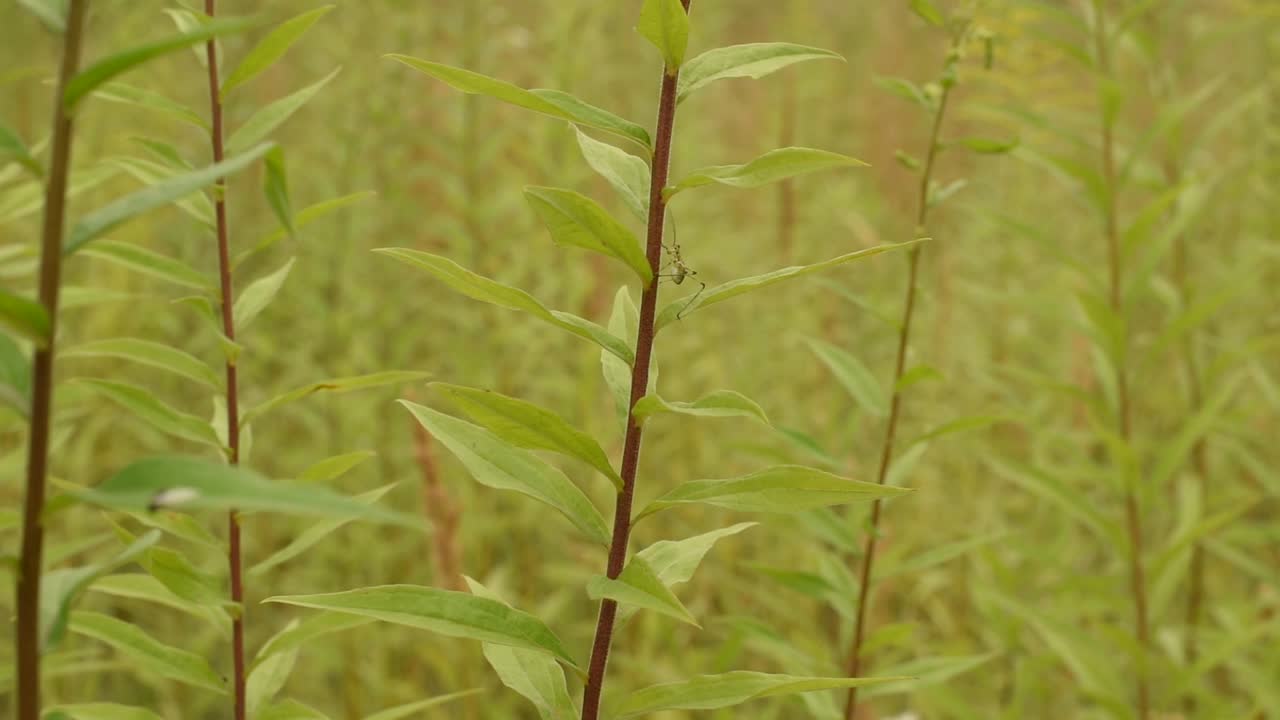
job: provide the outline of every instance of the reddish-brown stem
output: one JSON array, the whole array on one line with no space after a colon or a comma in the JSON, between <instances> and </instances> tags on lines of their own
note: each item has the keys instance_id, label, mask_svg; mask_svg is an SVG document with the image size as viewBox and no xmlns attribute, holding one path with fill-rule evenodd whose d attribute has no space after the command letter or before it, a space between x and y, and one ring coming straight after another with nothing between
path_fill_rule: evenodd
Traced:
<instances>
[{"instance_id":1,"label":"reddish-brown stem","mask_svg":"<svg viewBox=\"0 0 1280 720\"><path fill-rule=\"evenodd\" d=\"M647 391L654 337L666 204L663 191L667 183L676 108L678 68L666 68L662 80L652 165L647 227L646 254L653 278L642 294L629 405L633 408ZM613 530L607 565L607 577L617 579L625 564L629 540L636 475L639 463L642 431L633 414L628 411L621 470L623 488L617 497ZM605 675L617 611L617 603L609 598L601 602L584 692L582 720L597 720ZM682 0L686 13L692 0Z\"/></svg>"},{"instance_id":2,"label":"reddish-brown stem","mask_svg":"<svg viewBox=\"0 0 1280 720\"><path fill-rule=\"evenodd\" d=\"M460 567L457 539L460 513L441 480L438 465L432 447L432 438L425 427L415 421L413 425L415 458L419 466L423 480L423 500L425 513L431 519L434 531L431 535L431 547L435 563L437 583L453 590L464 591L466 587Z\"/></svg>"},{"instance_id":3,"label":"reddish-brown stem","mask_svg":"<svg viewBox=\"0 0 1280 720\"><path fill-rule=\"evenodd\" d=\"M904 398L899 386L906 369L906 358L909 348L917 291L921 251L919 246L910 248L908 274L895 359L891 401L877 475L877 482L883 485L886 481L893 462L896 434ZM854 632L848 658L847 671L848 677L858 677L862 669L862 646L864 641L867 613L880 525L881 501L875 500L872 505L868 533L864 544L855 617ZM917 236L924 231L929 215L929 190L940 144L940 134L952 87L949 82L943 87L932 122L928 150L918 189L916 227ZM845 720L853 720L857 711L858 688L850 688L847 694L844 712Z\"/></svg>"},{"instance_id":4,"label":"reddish-brown stem","mask_svg":"<svg viewBox=\"0 0 1280 720\"><path fill-rule=\"evenodd\" d=\"M1150 702L1146 656L1149 645L1149 628L1143 555L1142 520L1132 469L1127 466L1121 468L1126 486L1124 502L1127 531L1130 548L1130 584L1135 613L1134 633L1138 648L1138 666L1136 674L1136 687L1138 720L1147 720L1150 716ZM1109 271L1109 296L1111 310L1115 316L1122 317L1124 312L1123 281L1124 270L1118 218L1118 191L1115 167L1114 119L1104 100L1101 104L1101 145L1103 181L1106 189L1105 224ZM1121 440L1127 444L1131 441L1131 400L1128 375L1126 335L1116 359L1117 431ZM1097 60L1100 76L1109 80L1111 72L1109 39L1103 2L1097 2L1094 27ZM1100 96L1107 91L1100 89Z\"/></svg>"},{"instance_id":5,"label":"reddish-brown stem","mask_svg":"<svg viewBox=\"0 0 1280 720\"><path fill-rule=\"evenodd\" d=\"M243 583L240 522L237 511L233 510L228 515L229 548L228 553L232 601L241 607L233 620L232 632L234 719L246 720ZM227 339L234 341L233 288L225 194L227 181L222 177L214 184L216 232L218 252L223 332ZM218 68L217 42L211 39L206 46L206 51L211 111L211 141L214 163L224 161L223 114ZM240 436L238 404L237 369L235 361L228 359L226 366L226 389L227 439L230 461L233 465L239 462ZM216 0L205 0L205 13L210 17L216 16Z\"/></svg>"},{"instance_id":6,"label":"reddish-brown stem","mask_svg":"<svg viewBox=\"0 0 1280 720\"><path fill-rule=\"evenodd\" d=\"M43 346L37 348L34 356L26 483L24 499L21 558L16 586L17 627L15 635L17 720L39 720L41 712L40 685L40 595L43 564L43 520L54 385L54 369L67 186L70 172L73 140L73 119L63 100L65 86L78 70L87 0L71 0L67 13L63 49L53 110L53 136L44 207L39 282L39 300L48 318L49 336Z\"/></svg>"}]
</instances>

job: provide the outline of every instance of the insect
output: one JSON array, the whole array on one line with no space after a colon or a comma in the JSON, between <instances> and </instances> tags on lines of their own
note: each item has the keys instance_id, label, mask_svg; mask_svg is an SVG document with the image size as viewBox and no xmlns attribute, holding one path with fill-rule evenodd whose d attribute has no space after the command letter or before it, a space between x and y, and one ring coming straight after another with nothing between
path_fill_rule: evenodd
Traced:
<instances>
[{"instance_id":1,"label":"insect","mask_svg":"<svg viewBox=\"0 0 1280 720\"><path fill-rule=\"evenodd\" d=\"M198 490L188 487L174 487L157 492L148 502L147 510L153 513L163 509L173 508L196 499L201 495Z\"/></svg>"},{"instance_id":2,"label":"insect","mask_svg":"<svg viewBox=\"0 0 1280 720\"><path fill-rule=\"evenodd\" d=\"M682 256L673 213L668 213L667 217L671 231L671 245L663 244L668 254L669 261L666 267L671 271L665 274L659 272L659 277L666 277L671 279L675 284L680 285L689 277L696 277L698 273L685 262ZM699 290L695 292L676 315L677 321L690 308L706 288L705 282L699 281L700 286Z\"/></svg>"}]
</instances>

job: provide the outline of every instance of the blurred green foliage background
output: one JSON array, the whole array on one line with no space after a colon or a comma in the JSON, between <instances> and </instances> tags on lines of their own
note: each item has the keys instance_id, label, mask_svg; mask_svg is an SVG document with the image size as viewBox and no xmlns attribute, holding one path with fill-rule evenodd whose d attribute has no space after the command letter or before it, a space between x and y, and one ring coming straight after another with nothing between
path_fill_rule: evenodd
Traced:
<instances>
[{"instance_id":1,"label":"blurred green foliage background","mask_svg":"<svg viewBox=\"0 0 1280 720\"><path fill-rule=\"evenodd\" d=\"M1090 698L1091 673L1128 687L1122 656L1129 612L1123 547L1107 546L1092 522L1119 523L1122 508L1085 395L1109 392L1077 294L1106 278L1101 225L1066 168L1096 163L1094 81L1076 58L1075 3L997 1L986 4L978 20L996 36L994 67L967 62L944 137L1019 138L1008 156L943 153L939 181L969 180L932 221L911 363L934 366L942 377L911 389L901 436L907 441L956 418L990 415L1000 422L911 447L896 479L917 492L887 506L884 564L873 604L873 671L930 656L990 655L962 676L876 700L874 718L909 711L924 719L1129 717ZM625 270L552 245L519 193L526 183L574 187L626 215L584 163L568 126L447 88L382 57L394 51L469 68L528 87L558 87L649 126L656 107L658 62L633 29L638 2L342 0L296 49L228 106L229 122L341 66L341 74L276 136L287 151L295 207L366 190L371 197L309 226L237 271L253 278L299 256L284 292L244 338L241 379L248 405L315 379L392 369L427 370L437 379L489 388L555 408L598 437L620 437L595 348L506 312L472 302L369 249L402 245L436 252L602 323ZM1172 547L1170 577L1155 576L1157 653L1178 662L1187 554L1176 542L1203 517L1238 509L1210 535L1205 643L1223 654L1204 679L1204 718L1280 717L1280 524L1280 448L1280 12L1266 0L1132 2L1144 6L1119 54L1122 149L1142 148L1120 212L1130 221L1169 185L1171 166L1201 194L1140 287L1130 320L1137 452L1151 465L1172 450L1192 417L1180 344L1160 345L1187 305L1178 272L1200 297L1226 292L1185 339L1214 375L1205 393L1230 392L1207 429L1211 492L1202 498L1189 462L1143 495L1152 557ZM780 39L837 50L848 62L810 63L759 82L720 82L681 107L672 172L744 161L781 144L820 147L860 157L873 167L808 177L754 192L711 188L674 209L684 259L708 285L912 236L917 175L894 157L924 148L927 117L874 82L878 75L929 81L941 66L945 43L901 2L699 0L690 54L726 44ZM738 475L777 461L817 462L871 480L884 420L851 400L802 340L816 336L854 354L883 387L891 373L905 258L891 254L703 312L662 335L662 394L686 401L723 387L754 397L786 433L734 420L712 425L665 418L648 432L639 483L641 503L685 479ZM627 688L728 669L841 672L850 622L825 599L849 558L802 519L779 517L719 545L681 597L695 614L721 617L701 630L639 615L615 639L610 683ZM549 622L572 648L589 646L596 610L580 588L604 563L563 521L520 497L479 488L443 450L434 457L448 501L458 508L460 567ZM489 691L423 717L533 718L519 698L499 688L472 644L373 624L309 644L285 692L343 719L403 701L475 686ZM248 463L269 475L288 478L324 456L365 449L378 454L336 483L350 493L398 481L386 502L403 510L441 501L425 491L410 418L392 402L405 389L313 398L256 427ZM251 649L297 612L259 599L394 582L445 585L428 536L352 523L308 553L249 580ZM216 340L194 311L142 276L88 257L68 266L69 285L110 291L80 305L69 295L62 343L129 335L175 344L216 362ZM54 468L59 479L91 484L140 455L175 451L175 442L68 384ZM25 138L45 137L56 43L12 2L0 7L0 115ZM174 718L225 718L223 698L115 669L111 655L81 638L70 671L51 681L51 698L137 701ZM144 153L137 137L162 137L205 165L208 143L195 129L128 106L96 100L84 109L75 154L81 168ZM171 30L160 1L94 2L87 55L91 58ZM173 209L134 222L116 236L212 269L213 240ZM226 640L180 616L92 593L89 602L221 662ZM0 218L4 286L30 289L39 213L17 211L8 194ZM213 406L179 381L107 360L65 359L62 374L129 379L204 417ZM53 564L117 543L102 514L82 509L60 514L50 529ZM244 250L277 227L252 171L229 183L233 247ZM128 78L202 110L208 94L193 54L183 52ZM639 526L635 542L687 536L734 521L727 511L688 509ZM0 422L0 505L17 508L23 455L19 424ZM260 515L246 520L250 564L286 544L307 522ZM1174 137L1140 148L1145 129L1213 82ZM301 0L223 0L221 13L290 16L314 6ZM138 185L119 170L73 200L75 214ZM805 704L769 700L708 717L801 718ZM1174 713L1180 704L1167 674L1153 679L1158 707ZM857 506L844 519L856 537L867 509ZM224 40L233 59L257 37ZM3 532L0 549L16 553L16 531Z\"/></svg>"}]
</instances>

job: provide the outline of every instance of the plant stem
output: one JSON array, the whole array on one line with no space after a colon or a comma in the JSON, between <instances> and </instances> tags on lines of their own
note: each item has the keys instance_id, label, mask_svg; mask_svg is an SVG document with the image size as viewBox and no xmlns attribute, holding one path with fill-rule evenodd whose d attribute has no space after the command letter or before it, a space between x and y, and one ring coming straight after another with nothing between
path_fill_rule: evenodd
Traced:
<instances>
[{"instance_id":1,"label":"plant stem","mask_svg":"<svg viewBox=\"0 0 1280 720\"><path fill-rule=\"evenodd\" d=\"M1135 636L1139 650L1136 678L1138 720L1147 720L1151 716L1146 653L1149 646L1149 629L1143 555L1142 521L1137 492L1130 470L1127 466L1123 471L1125 478L1125 514L1130 546L1131 591L1135 610ZM1122 319L1124 311L1123 284L1123 257L1119 234L1114 142L1114 118L1103 97L1106 88L1100 88L1101 142L1103 182L1106 189L1105 214L1105 229L1108 252L1110 303L1112 314ZM1117 431L1123 443L1127 445L1131 443L1131 400L1129 391L1127 353L1128 337L1125 329L1116 361ZM1096 15L1094 29L1099 76L1108 81L1112 72L1104 1L1095 2Z\"/></svg>"},{"instance_id":2,"label":"plant stem","mask_svg":"<svg viewBox=\"0 0 1280 720\"><path fill-rule=\"evenodd\" d=\"M677 99L678 68L665 68L662 80L652 163L647 227L646 254L654 279L643 289L638 325L629 407L633 407L647 392L653 346L666 206L663 190L667 184ZM623 488L617 497L613 530L607 565L607 577L617 579L625 564L630 533L636 474L639 465L642 429L629 408L627 419L621 470ZM583 698L582 720L597 720L617 610L616 600L604 599L601 603ZM681 0L687 13L691 0Z\"/></svg>"},{"instance_id":3,"label":"plant stem","mask_svg":"<svg viewBox=\"0 0 1280 720\"><path fill-rule=\"evenodd\" d=\"M233 618L232 633L234 719L246 720L244 636L244 615L241 540L241 529L237 510L228 513L229 548L228 553L232 601L240 606L240 612ZM235 341L233 290L225 193L227 180L219 178L214 189L223 332L228 340ZM214 39L206 44L206 52L211 110L211 141L214 163L224 161L223 115L218 68L217 44ZM226 392L227 438L230 464L239 464L240 437L237 372L236 362L229 358L226 363ZM210 17L216 16L216 0L205 0L205 13Z\"/></svg>"},{"instance_id":4,"label":"plant stem","mask_svg":"<svg viewBox=\"0 0 1280 720\"><path fill-rule=\"evenodd\" d=\"M916 298L921 251L918 245L909 249L908 274L897 346L891 402L877 475L877 483L885 484L892 464L897 427L901 412L903 395L898 386L905 371ZM862 645L864 640L868 601L878 540L882 501L876 499L872 504L869 530L865 542L859 582L859 595L856 609L854 634L848 660L848 677L858 677L862 667ZM940 133L953 85L944 84L933 119L927 155L918 190L916 228L917 237L924 232L929 214L929 189L940 143ZM857 708L858 688L850 688L847 695L844 715L847 720L854 719Z\"/></svg>"},{"instance_id":5,"label":"plant stem","mask_svg":"<svg viewBox=\"0 0 1280 720\"><path fill-rule=\"evenodd\" d=\"M40 598L44 534L43 521L54 386L54 369L67 187L70 170L73 140L73 120L63 100L65 86L78 70L87 0L71 0L68 7L62 56L54 102L52 150L44 204L39 285L39 300L48 318L49 335L44 347L37 347L34 355L32 393L20 566L16 587L17 627L15 635L17 720L39 720L41 714L40 643Z\"/></svg>"}]
</instances>

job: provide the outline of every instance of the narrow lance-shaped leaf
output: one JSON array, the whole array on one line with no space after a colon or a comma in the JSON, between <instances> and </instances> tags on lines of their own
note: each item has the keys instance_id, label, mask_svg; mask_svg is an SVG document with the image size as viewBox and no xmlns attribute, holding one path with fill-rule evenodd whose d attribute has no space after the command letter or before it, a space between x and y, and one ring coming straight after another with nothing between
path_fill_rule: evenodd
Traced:
<instances>
[{"instance_id":1,"label":"narrow lance-shaped leaf","mask_svg":"<svg viewBox=\"0 0 1280 720\"><path fill-rule=\"evenodd\" d=\"M886 252L905 249L924 241L924 239L909 242L881 245L849 253L821 262L804 266L792 266L761 275L735 280L700 292L691 300L679 299L667 305L660 311L655 325L660 328L701 308L780 282L874 256Z\"/></svg>"},{"instance_id":2,"label":"narrow lance-shaped leaf","mask_svg":"<svg viewBox=\"0 0 1280 720\"><path fill-rule=\"evenodd\" d=\"M677 541L658 541L638 552L636 556L645 560L664 585L669 586L689 581L704 557L719 540L739 533L756 525L756 522L744 522Z\"/></svg>"},{"instance_id":3,"label":"narrow lance-shaped leaf","mask_svg":"<svg viewBox=\"0 0 1280 720\"><path fill-rule=\"evenodd\" d=\"M618 193L627 207L637 219L643 221L647 218L650 175L648 164L642 159L610 144L598 141L574 127L580 149L589 166L606 180Z\"/></svg>"},{"instance_id":4,"label":"narrow lance-shaped leaf","mask_svg":"<svg viewBox=\"0 0 1280 720\"><path fill-rule=\"evenodd\" d=\"M690 60L682 67L678 85L678 102L682 102L693 92L715 81L730 78L760 78L797 63L821 59L845 60L840 54L823 49L788 43L751 43L718 48L706 52Z\"/></svg>"},{"instance_id":5,"label":"narrow lance-shaped leaf","mask_svg":"<svg viewBox=\"0 0 1280 720\"><path fill-rule=\"evenodd\" d=\"M664 194L668 199L685 190L714 183L740 188L752 188L805 174L834 168L868 166L865 162L854 158L822 150L800 147L789 147L773 150L745 164L706 167L693 172L672 186L664 189Z\"/></svg>"},{"instance_id":6,"label":"narrow lance-shaped leaf","mask_svg":"<svg viewBox=\"0 0 1280 720\"><path fill-rule=\"evenodd\" d=\"M95 243L82 251L85 255L104 259L143 274L160 279L177 286L202 290L210 289L212 285L209 279L186 263L165 255L131 243L104 240Z\"/></svg>"},{"instance_id":7,"label":"narrow lance-shaped leaf","mask_svg":"<svg viewBox=\"0 0 1280 720\"><path fill-rule=\"evenodd\" d=\"M763 409L751 399L737 392L726 390L719 390L708 394L693 402L669 401L655 395L647 395L639 400L633 409L633 416L638 420L642 420L652 415L666 413L672 413L704 417L744 417L754 419L766 425L771 424Z\"/></svg>"},{"instance_id":8,"label":"narrow lance-shaped leaf","mask_svg":"<svg viewBox=\"0 0 1280 720\"><path fill-rule=\"evenodd\" d=\"M163 720L160 716L145 708L105 702L103 703L86 703L63 705L56 706L44 715L44 720L56 720L60 717L70 720Z\"/></svg>"},{"instance_id":9,"label":"narrow lance-shaped leaf","mask_svg":"<svg viewBox=\"0 0 1280 720\"><path fill-rule=\"evenodd\" d=\"M287 172L283 150L277 147L270 151L265 158L266 173L264 183L264 194L279 222L289 235L293 235L295 231L288 187Z\"/></svg>"},{"instance_id":10,"label":"narrow lance-shaped leaf","mask_svg":"<svg viewBox=\"0 0 1280 720\"><path fill-rule=\"evenodd\" d=\"M526 198L558 244L584 248L621 260L637 274L646 286L652 281L653 273L636 237L594 201L578 193L564 189L545 187L529 187L524 190Z\"/></svg>"},{"instance_id":11,"label":"narrow lance-shaped leaf","mask_svg":"<svg viewBox=\"0 0 1280 720\"><path fill-rule=\"evenodd\" d=\"M274 635L262 646L252 664L251 669L280 653L286 653L297 649L319 637L337 632L362 626L374 622L374 618L333 611L329 611L314 614L301 620L298 624Z\"/></svg>"},{"instance_id":12,"label":"narrow lance-shaped leaf","mask_svg":"<svg viewBox=\"0 0 1280 720\"><path fill-rule=\"evenodd\" d=\"M375 452L366 450L342 454L323 459L309 466L298 475L298 480L304 482L321 482L330 480L342 475L363 462L376 456Z\"/></svg>"},{"instance_id":13,"label":"narrow lance-shaped leaf","mask_svg":"<svg viewBox=\"0 0 1280 720\"><path fill-rule=\"evenodd\" d=\"M814 353L828 368L840 383L863 410L874 416L882 416L888 411L888 398L878 379L857 357L837 347L814 338L805 338L806 342Z\"/></svg>"},{"instance_id":14,"label":"narrow lance-shaped leaf","mask_svg":"<svg viewBox=\"0 0 1280 720\"><path fill-rule=\"evenodd\" d=\"M254 420L283 405L320 393L340 394L373 388L410 383L428 378L430 373L414 371L388 371L363 375L329 379L308 384L284 393L250 409L241 419L242 426L246 426Z\"/></svg>"},{"instance_id":15,"label":"narrow lance-shaped leaf","mask_svg":"<svg viewBox=\"0 0 1280 720\"><path fill-rule=\"evenodd\" d=\"M32 369L30 361L15 341L6 334L0 332L0 405L7 405L25 417L29 415L30 407L30 389Z\"/></svg>"},{"instance_id":16,"label":"narrow lance-shaped leaf","mask_svg":"<svg viewBox=\"0 0 1280 720\"><path fill-rule=\"evenodd\" d=\"M65 32L67 9L67 0L18 0L18 4L25 8L37 18L51 31L57 33Z\"/></svg>"},{"instance_id":17,"label":"narrow lance-shaped leaf","mask_svg":"<svg viewBox=\"0 0 1280 720\"><path fill-rule=\"evenodd\" d=\"M222 18L207 21L192 29L161 41L130 49L103 59L78 73L67 84L63 97L64 103L69 110L74 109L80 100L106 82L154 58L219 37L243 31L256 25L254 21L241 18Z\"/></svg>"},{"instance_id":18,"label":"narrow lance-shaped leaf","mask_svg":"<svg viewBox=\"0 0 1280 720\"><path fill-rule=\"evenodd\" d=\"M614 400L615 410L619 425L624 433L630 409L632 374L630 364L611 353L602 349L600 356L602 374ZM618 337L635 338L638 325L638 309L632 299L628 286L624 284L616 292L609 320L609 332ZM650 386L656 386L657 378L657 365L651 361Z\"/></svg>"},{"instance_id":19,"label":"narrow lance-shaped leaf","mask_svg":"<svg viewBox=\"0 0 1280 720\"><path fill-rule=\"evenodd\" d=\"M109 645L128 658L131 665L142 670L187 684L221 693L225 692L224 681L209 665L204 658L188 651L168 646L158 641L133 624L102 614L77 610L72 616L70 627L73 632L96 639Z\"/></svg>"},{"instance_id":20,"label":"narrow lance-shaped leaf","mask_svg":"<svg viewBox=\"0 0 1280 720\"><path fill-rule=\"evenodd\" d=\"M432 383L431 387L447 396L473 420L507 442L522 448L548 450L576 458L590 465L612 481L620 492L623 483L602 448L590 435L573 427L560 415L539 406L494 392L443 383Z\"/></svg>"},{"instance_id":21,"label":"narrow lance-shaped leaf","mask_svg":"<svg viewBox=\"0 0 1280 720\"><path fill-rule=\"evenodd\" d=\"M126 196L83 217L72 230L64 246L63 254L70 254L125 222L145 212L164 206L212 184L217 180L244 170L274 147L273 143L264 143L242 154L193 172L181 174Z\"/></svg>"},{"instance_id":22,"label":"narrow lance-shaped leaf","mask_svg":"<svg viewBox=\"0 0 1280 720\"><path fill-rule=\"evenodd\" d=\"M97 379L83 378L76 381L111 400L153 427L165 433L188 440L208 444L219 448L223 447L212 426L202 418L177 410L154 396L151 392L131 384Z\"/></svg>"},{"instance_id":23,"label":"narrow lance-shaped leaf","mask_svg":"<svg viewBox=\"0 0 1280 720\"><path fill-rule=\"evenodd\" d=\"M593 342L629 364L634 361L634 352L624 341L594 323L568 313L550 310L523 290L506 285L469 271L451 260L434 254L402 248L383 248L374 251L424 269L456 291L475 299L505 308L527 312L535 317Z\"/></svg>"},{"instance_id":24,"label":"narrow lance-shaped leaf","mask_svg":"<svg viewBox=\"0 0 1280 720\"><path fill-rule=\"evenodd\" d=\"M332 5L326 5L301 14L282 23L261 40L241 61L237 67L228 75L221 88L221 97L224 101L233 89L247 82L268 68L277 61L322 17L335 7Z\"/></svg>"},{"instance_id":25,"label":"narrow lance-shaped leaf","mask_svg":"<svg viewBox=\"0 0 1280 720\"><path fill-rule=\"evenodd\" d=\"M636 142L647 150L651 148L651 141L648 133L643 127L561 92L549 90L526 90L507 82L464 69L393 53L388 57L437 79L465 93L483 95L526 109L578 124L603 130Z\"/></svg>"},{"instance_id":26,"label":"narrow lance-shaped leaf","mask_svg":"<svg viewBox=\"0 0 1280 720\"><path fill-rule=\"evenodd\" d=\"M260 575L297 556L318 543L330 537L339 529L356 518L336 518L322 521L297 534L289 544L249 568L248 573L254 576ZM396 485L392 483L356 496L356 500L363 503L372 504L379 500Z\"/></svg>"},{"instance_id":27,"label":"narrow lance-shaped leaf","mask_svg":"<svg viewBox=\"0 0 1280 720\"><path fill-rule=\"evenodd\" d=\"M638 32L657 48L661 54L666 65L666 73L674 75L680 68L684 61L690 30L690 20L681 0L645 0L641 10L637 26Z\"/></svg>"},{"instance_id":28,"label":"narrow lance-shaped leaf","mask_svg":"<svg viewBox=\"0 0 1280 720\"><path fill-rule=\"evenodd\" d=\"M583 492L557 469L529 453L512 446L487 430L424 406L401 400L403 404L427 430L459 459L477 481L489 487L522 493L556 509L592 541L605 547L610 543L610 535L606 524L600 513Z\"/></svg>"},{"instance_id":29,"label":"narrow lance-shaped leaf","mask_svg":"<svg viewBox=\"0 0 1280 720\"><path fill-rule=\"evenodd\" d=\"M269 275L256 280L246 287L234 302L233 313L235 328L242 332L264 310L268 307L283 286L289 275L296 259L291 257L283 266Z\"/></svg>"},{"instance_id":30,"label":"narrow lance-shaped leaf","mask_svg":"<svg viewBox=\"0 0 1280 720\"><path fill-rule=\"evenodd\" d=\"M599 575L589 580L586 589L590 598L597 600L606 598L637 608L651 610L698 627L697 622L644 558L636 556L629 561L617 579L611 579Z\"/></svg>"},{"instance_id":31,"label":"narrow lance-shaped leaf","mask_svg":"<svg viewBox=\"0 0 1280 720\"><path fill-rule=\"evenodd\" d=\"M148 109L180 120L206 132L210 130L208 122L199 114L190 108L162 94L117 81L101 85L92 94L92 98Z\"/></svg>"},{"instance_id":32,"label":"narrow lance-shaped leaf","mask_svg":"<svg viewBox=\"0 0 1280 720\"><path fill-rule=\"evenodd\" d=\"M364 718L364 720L399 720L412 717L424 710L442 705L483 692L483 689L476 689L466 690L404 704L381 710Z\"/></svg>"},{"instance_id":33,"label":"narrow lance-shaped leaf","mask_svg":"<svg viewBox=\"0 0 1280 720\"><path fill-rule=\"evenodd\" d=\"M338 210L376 195L373 191L363 191L319 202L299 210L293 217L294 232ZM233 268L241 265L247 259L267 249L290 233L286 228L280 228L264 236L252 247L241 252L233 261Z\"/></svg>"},{"instance_id":34,"label":"narrow lance-shaped leaf","mask_svg":"<svg viewBox=\"0 0 1280 720\"><path fill-rule=\"evenodd\" d=\"M915 14L923 19L928 23L936 27L943 27L945 24L945 19L941 12L936 6L932 0L911 0L911 9Z\"/></svg>"},{"instance_id":35,"label":"narrow lance-shaped leaf","mask_svg":"<svg viewBox=\"0 0 1280 720\"><path fill-rule=\"evenodd\" d=\"M776 513L788 513L826 506L873 500L905 494L907 489L850 479L812 468L793 465L782 465L737 478L718 480L698 480L685 482L652 502L641 512L637 519L670 507L683 504L707 504L738 511Z\"/></svg>"},{"instance_id":36,"label":"narrow lance-shaped leaf","mask_svg":"<svg viewBox=\"0 0 1280 720\"><path fill-rule=\"evenodd\" d=\"M337 68L320 80L289 95L263 107L255 113L227 139L227 147L229 152L239 152L267 138L269 134L286 121L313 97L340 72L342 68Z\"/></svg>"},{"instance_id":37,"label":"narrow lance-shaped leaf","mask_svg":"<svg viewBox=\"0 0 1280 720\"><path fill-rule=\"evenodd\" d=\"M51 329L51 324L47 313L41 304L10 293L0 289L0 326L5 327L34 342L40 349L47 345Z\"/></svg>"},{"instance_id":38,"label":"narrow lance-shaped leaf","mask_svg":"<svg viewBox=\"0 0 1280 720\"><path fill-rule=\"evenodd\" d=\"M737 671L716 675L702 675L685 681L652 686L633 693L625 699L618 711L617 718L669 710L703 710L730 707L754 699L842 688L861 687L907 679L898 677L874 678L832 678L779 675L745 671Z\"/></svg>"},{"instance_id":39,"label":"narrow lance-shaped leaf","mask_svg":"<svg viewBox=\"0 0 1280 720\"><path fill-rule=\"evenodd\" d=\"M296 664L300 650L296 647L288 651L276 653L260 662L255 664L248 674L245 690L245 699L247 714L251 717L257 717L263 707L272 700L284 685ZM293 631L299 624L299 620L294 618L276 636Z\"/></svg>"},{"instance_id":40,"label":"narrow lance-shaped leaf","mask_svg":"<svg viewBox=\"0 0 1280 720\"><path fill-rule=\"evenodd\" d=\"M150 531L133 542L108 561L78 568L58 569L47 572L43 577L39 613L41 653L44 653L56 646L64 637L72 606L76 599L99 578L133 561L161 539L160 531Z\"/></svg>"},{"instance_id":41,"label":"narrow lance-shaped leaf","mask_svg":"<svg viewBox=\"0 0 1280 720\"><path fill-rule=\"evenodd\" d=\"M43 168L40 164L31 154L16 132L0 123L0 165L9 161L17 162L37 178L43 177Z\"/></svg>"},{"instance_id":42,"label":"narrow lance-shaped leaf","mask_svg":"<svg viewBox=\"0 0 1280 720\"><path fill-rule=\"evenodd\" d=\"M62 358L91 357L114 357L170 372L216 389L222 384L217 373L204 362L184 351L156 342L135 338L115 338L90 342L69 348L59 353Z\"/></svg>"},{"instance_id":43,"label":"narrow lance-shaped leaf","mask_svg":"<svg viewBox=\"0 0 1280 720\"><path fill-rule=\"evenodd\" d=\"M573 668L578 666L554 633L535 617L497 601L461 592L409 585L387 585L327 594L281 596L269 598L265 601L346 613L428 630L446 636L459 637L549 653Z\"/></svg>"}]
</instances>

